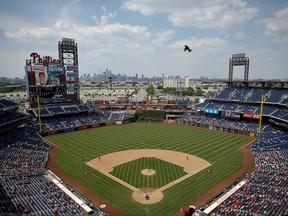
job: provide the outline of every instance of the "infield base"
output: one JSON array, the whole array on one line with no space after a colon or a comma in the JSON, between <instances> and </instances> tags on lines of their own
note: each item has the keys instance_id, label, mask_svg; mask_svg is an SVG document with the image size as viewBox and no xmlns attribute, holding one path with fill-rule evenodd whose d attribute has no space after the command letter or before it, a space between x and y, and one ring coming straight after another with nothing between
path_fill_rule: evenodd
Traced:
<instances>
[{"instance_id":1,"label":"infield base","mask_svg":"<svg viewBox=\"0 0 288 216\"><path fill-rule=\"evenodd\" d=\"M142 188L141 191L134 191L132 195L132 198L136 201L142 204L154 204L160 202L163 198L163 193L160 191L156 189L152 188ZM149 197L149 199L146 199L146 193Z\"/></svg>"}]
</instances>

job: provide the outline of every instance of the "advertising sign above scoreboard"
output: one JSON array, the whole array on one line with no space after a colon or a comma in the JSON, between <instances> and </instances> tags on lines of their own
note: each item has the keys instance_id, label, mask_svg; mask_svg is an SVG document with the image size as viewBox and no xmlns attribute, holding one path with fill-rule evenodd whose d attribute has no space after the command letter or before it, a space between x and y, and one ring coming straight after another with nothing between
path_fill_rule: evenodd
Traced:
<instances>
[{"instance_id":1,"label":"advertising sign above scoreboard","mask_svg":"<svg viewBox=\"0 0 288 216\"><path fill-rule=\"evenodd\" d=\"M26 61L26 65L61 65L61 60L57 59L54 59L50 56L46 56L40 57L42 56L35 52L32 52L30 55L31 58L32 56L32 59L27 59Z\"/></svg>"},{"instance_id":2,"label":"advertising sign above scoreboard","mask_svg":"<svg viewBox=\"0 0 288 216\"><path fill-rule=\"evenodd\" d=\"M78 71L78 66L76 65L68 65L66 66L67 70L68 71Z\"/></svg>"},{"instance_id":3,"label":"advertising sign above scoreboard","mask_svg":"<svg viewBox=\"0 0 288 216\"><path fill-rule=\"evenodd\" d=\"M63 66L48 66L48 72L65 72L65 67Z\"/></svg>"},{"instance_id":4,"label":"advertising sign above scoreboard","mask_svg":"<svg viewBox=\"0 0 288 216\"><path fill-rule=\"evenodd\" d=\"M232 58L245 58L245 53L240 53L242 54L232 54Z\"/></svg>"}]
</instances>

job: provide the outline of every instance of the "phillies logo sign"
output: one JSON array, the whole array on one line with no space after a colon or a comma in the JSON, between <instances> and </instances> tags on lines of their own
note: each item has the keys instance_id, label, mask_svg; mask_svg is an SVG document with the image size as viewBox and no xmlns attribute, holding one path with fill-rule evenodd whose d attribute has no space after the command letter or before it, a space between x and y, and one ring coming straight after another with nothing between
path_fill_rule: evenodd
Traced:
<instances>
[{"instance_id":1,"label":"phillies logo sign","mask_svg":"<svg viewBox=\"0 0 288 216\"><path fill-rule=\"evenodd\" d=\"M54 59L50 56L45 56L41 57L38 53L34 52L30 54L30 57L32 57L32 59L26 61L27 64L29 65L33 64L50 65L61 65L61 61L58 59Z\"/></svg>"}]
</instances>

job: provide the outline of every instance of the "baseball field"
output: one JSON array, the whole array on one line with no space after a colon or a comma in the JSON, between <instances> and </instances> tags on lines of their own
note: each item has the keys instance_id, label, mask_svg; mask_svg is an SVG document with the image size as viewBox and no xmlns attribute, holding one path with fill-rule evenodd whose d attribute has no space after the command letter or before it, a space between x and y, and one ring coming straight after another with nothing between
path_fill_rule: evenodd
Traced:
<instances>
[{"instance_id":1,"label":"baseball field","mask_svg":"<svg viewBox=\"0 0 288 216\"><path fill-rule=\"evenodd\" d=\"M114 214L129 215L172 215L204 193L230 176L238 170L243 167L243 154L239 148L252 141L250 137L212 131L204 129L181 125L156 123L133 123L128 125L102 127L46 137L54 146L54 150L49 156L48 168L50 168L66 180L67 176L74 181L73 187L79 185L79 190L93 200L93 196L97 197L98 205L105 204L107 210L113 209Z\"/></svg>"}]
</instances>

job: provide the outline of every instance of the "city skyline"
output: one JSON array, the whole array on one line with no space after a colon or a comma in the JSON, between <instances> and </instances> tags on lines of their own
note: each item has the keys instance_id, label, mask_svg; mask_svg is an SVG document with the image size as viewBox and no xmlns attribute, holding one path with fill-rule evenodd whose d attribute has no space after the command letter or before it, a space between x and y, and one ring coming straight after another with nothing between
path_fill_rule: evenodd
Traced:
<instances>
[{"instance_id":1,"label":"city skyline","mask_svg":"<svg viewBox=\"0 0 288 216\"><path fill-rule=\"evenodd\" d=\"M0 77L23 77L25 61L30 57L30 52L36 52L43 56L48 55L58 59L58 42L64 37L73 38L78 45L79 65L80 76L84 74L94 74L107 68L111 69L113 74L126 74L131 77L137 74L149 77L161 77L163 73L167 76L175 76L195 78L202 76L211 78L228 79L229 58L236 53L245 53L250 60L250 79L288 79L288 64L287 60L288 52L288 2L284 0L275 1L263 0L244 1L240 0L199 1L189 0L178 1L159 0L149 1L135 0L119 1L103 0L95 2L90 0L37 1L33 0L21 1L14 0L8 1L0 0L0 56ZM238 67L234 69L234 78L243 78L244 68ZM184 51L184 45L188 45L193 50L189 53Z\"/></svg>"}]
</instances>

